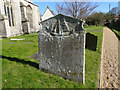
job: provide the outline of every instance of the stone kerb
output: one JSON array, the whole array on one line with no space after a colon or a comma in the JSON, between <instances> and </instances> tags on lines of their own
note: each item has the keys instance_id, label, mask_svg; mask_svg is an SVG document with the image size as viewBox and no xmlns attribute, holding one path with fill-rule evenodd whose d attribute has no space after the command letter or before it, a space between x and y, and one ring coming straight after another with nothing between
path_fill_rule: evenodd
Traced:
<instances>
[{"instance_id":1,"label":"stone kerb","mask_svg":"<svg viewBox=\"0 0 120 90\"><path fill-rule=\"evenodd\" d=\"M41 23L42 27L42 28L39 33L39 68L53 74L58 75L71 80L80 82L84 83L85 79L85 30L79 25L82 25L82 21L77 20L67 16L62 15L58 15ZM56 32L54 26L56 23ZM68 26L71 25L73 26ZM63 25L64 23L65 25ZM62 27L64 26L64 28ZM65 20L62 20L63 19ZM73 20L75 21L72 21ZM78 22L75 22L76 21ZM53 23L50 23L51 22Z\"/></svg>"}]
</instances>

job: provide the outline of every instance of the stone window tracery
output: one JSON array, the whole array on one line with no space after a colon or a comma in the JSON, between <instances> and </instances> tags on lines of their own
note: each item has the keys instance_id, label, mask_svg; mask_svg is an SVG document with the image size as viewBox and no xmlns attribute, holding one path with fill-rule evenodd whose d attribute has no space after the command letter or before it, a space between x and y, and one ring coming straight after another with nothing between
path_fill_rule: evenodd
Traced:
<instances>
[{"instance_id":1,"label":"stone window tracery","mask_svg":"<svg viewBox=\"0 0 120 90\"><path fill-rule=\"evenodd\" d=\"M7 7L7 10L9 22L9 26L11 26L11 20L9 7Z\"/></svg>"},{"instance_id":2,"label":"stone window tracery","mask_svg":"<svg viewBox=\"0 0 120 90\"><path fill-rule=\"evenodd\" d=\"M14 18L13 7L11 1L10 2L6 1L8 2L4 1L4 10L5 14L8 18L9 22L9 26L14 26Z\"/></svg>"},{"instance_id":3,"label":"stone window tracery","mask_svg":"<svg viewBox=\"0 0 120 90\"><path fill-rule=\"evenodd\" d=\"M5 16L6 15L7 17L6 6L7 5L4 5Z\"/></svg>"},{"instance_id":4,"label":"stone window tracery","mask_svg":"<svg viewBox=\"0 0 120 90\"><path fill-rule=\"evenodd\" d=\"M33 13L32 9L30 5L28 5L26 9L27 13L27 17L29 22L30 22L30 28L33 28Z\"/></svg>"}]
</instances>

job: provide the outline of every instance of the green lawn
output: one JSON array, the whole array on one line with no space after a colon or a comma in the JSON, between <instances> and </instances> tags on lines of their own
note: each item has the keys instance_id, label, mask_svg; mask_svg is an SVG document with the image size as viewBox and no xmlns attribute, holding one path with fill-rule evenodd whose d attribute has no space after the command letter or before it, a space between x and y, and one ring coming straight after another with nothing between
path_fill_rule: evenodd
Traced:
<instances>
[{"instance_id":1,"label":"green lawn","mask_svg":"<svg viewBox=\"0 0 120 90\"><path fill-rule=\"evenodd\" d=\"M103 27L105 26L85 26L84 28L87 30L103 30Z\"/></svg>"},{"instance_id":2,"label":"green lawn","mask_svg":"<svg viewBox=\"0 0 120 90\"><path fill-rule=\"evenodd\" d=\"M37 52L38 52L38 34L33 34L23 35L15 37L13 38L25 38L25 40L21 41L10 41L10 38L6 38L2 40L2 57L3 55L2 64L2 87L5 88L96 88L97 86L98 78L98 74L100 61L100 57L102 40L102 32L94 31L90 32L94 34L97 36L98 36L98 40L97 51L93 51L86 49L86 59L85 63L86 68L85 75L85 83L84 85L80 83L72 81L66 80L58 76L53 75L49 74L43 72L38 69L38 65L39 61L30 58L28 57ZM94 28L90 26L90 27L85 28L88 30L92 30ZM104 26L102 26L98 28L96 27L98 30L102 30L102 27ZM24 43L26 42L31 42L29 43ZM85 31L88 32L90 31Z\"/></svg>"}]
</instances>

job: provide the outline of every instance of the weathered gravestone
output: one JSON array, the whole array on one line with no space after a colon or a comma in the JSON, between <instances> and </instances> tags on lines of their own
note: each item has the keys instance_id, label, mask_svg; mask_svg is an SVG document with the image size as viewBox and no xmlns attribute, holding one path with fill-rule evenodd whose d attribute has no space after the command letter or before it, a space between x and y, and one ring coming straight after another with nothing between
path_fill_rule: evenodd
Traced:
<instances>
[{"instance_id":1,"label":"weathered gravestone","mask_svg":"<svg viewBox=\"0 0 120 90\"><path fill-rule=\"evenodd\" d=\"M90 50L96 51L97 47L97 36L94 35L90 33L86 33L86 48Z\"/></svg>"},{"instance_id":2,"label":"weathered gravestone","mask_svg":"<svg viewBox=\"0 0 120 90\"><path fill-rule=\"evenodd\" d=\"M39 33L39 68L53 74L58 75L71 80L80 82L84 83L85 79L85 31L83 28L83 21L81 20L75 19L71 17L60 14L58 14L58 15L40 23L40 24L42 27Z\"/></svg>"}]
</instances>

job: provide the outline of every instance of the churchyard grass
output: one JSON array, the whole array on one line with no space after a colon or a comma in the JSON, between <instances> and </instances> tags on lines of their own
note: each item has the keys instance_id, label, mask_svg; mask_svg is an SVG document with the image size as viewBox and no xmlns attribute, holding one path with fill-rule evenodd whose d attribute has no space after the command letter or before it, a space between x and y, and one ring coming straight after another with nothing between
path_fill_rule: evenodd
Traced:
<instances>
[{"instance_id":1,"label":"churchyard grass","mask_svg":"<svg viewBox=\"0 0 120 90\"><path fill-rule=\"evenodd\" d=\"M87 30L103 30L103 27L105 26L97 26L94 25L90 26L85 26L83 27Z\"/></svg>"},{"instance_id":2,"label":"churchyard grass","mask_svg":"<svg viewBox=\"0 0 120 90\"><path fill-rule=\"evenodd\" d=\"M48 74L38 69L38 65L39 61L28 57L37 52L38 52L38 34L33 34L23 35L15 37L13 38L25 38L25 40L21 41L10 41L11 38L6 38L2 40L2 57L3 55L2 62L2 87L5 88L97 88L98 79L98 75L100 62L101 49L102 39L102 31L101 32L97 31L91 31L91 33L96 35L98 38L97 51L93 51L86 49L85 62L86 69L85 70L85 84L82 84L77 82L66 80L58 76L52 75L53 74ZM89 32L89 30L92 30L94 26L90 26L89 28L87 25L87 31L85 32ZM103 27L104 26L100 26L97 30L102 30ZM28 43L25 43L26 42Z\"/></svg>"}]
</instances>

